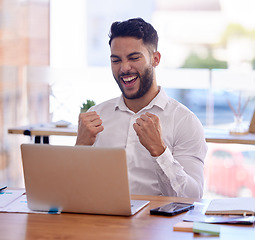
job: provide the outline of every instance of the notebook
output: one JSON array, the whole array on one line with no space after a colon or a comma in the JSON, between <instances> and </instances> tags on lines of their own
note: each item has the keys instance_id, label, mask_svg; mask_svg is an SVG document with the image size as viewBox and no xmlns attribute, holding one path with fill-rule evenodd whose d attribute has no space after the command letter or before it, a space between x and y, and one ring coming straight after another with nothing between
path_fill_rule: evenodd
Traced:
<instances>
[{"instance_id":1,"label":"notebook","mask_svg":"<svg viewBox=\"0 0 255 240\"><path fill-rule=\"evenodd\" d=\"M21 149L25 184L28 206L31 210L40 211L56 211L78 213L115 215L122 215L127 216L132 215L147 205L150 201L142 200L131 200L130 197L125 149L119 148L101 148L86 146L62 146L43 144L22 144Z\"/></svg>"},{"instance_id":2,"label":"notebook","mask_svg":"<svg viewBox=\"0 0 255 240\"><path fill-rule=\"evenodd\" d=\"M217 199L213 199L210 203L205 213L207 215L245 215L243 216L250 215L254 215L255 213L255 198L248 197L245 197L241 198L231 198Z\"/></svg>"}]
</instances>

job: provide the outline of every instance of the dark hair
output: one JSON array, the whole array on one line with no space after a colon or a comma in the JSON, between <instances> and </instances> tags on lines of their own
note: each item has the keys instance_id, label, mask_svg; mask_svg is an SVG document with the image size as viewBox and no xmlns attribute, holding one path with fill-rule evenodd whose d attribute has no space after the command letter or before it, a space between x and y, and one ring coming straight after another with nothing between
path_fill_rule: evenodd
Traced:
<instances>
[{"instance_id":1,"label":"dark hair","mask_svg":"<svg viewBox=\"0 0 255 240\"><path fill-rule=\"evenodd\" d=\"M134 18L124 21L120 22L118 21L113 23L110 30L109 37L110 37L109 44L111 47L111 43L114 38L119 37L133 37L138 39L142 39L144 44L151 45L157 50L158 42L158 36L156 31L151 24L150 24L146 22L141 18Z\"/></svg>"}]
</instances>

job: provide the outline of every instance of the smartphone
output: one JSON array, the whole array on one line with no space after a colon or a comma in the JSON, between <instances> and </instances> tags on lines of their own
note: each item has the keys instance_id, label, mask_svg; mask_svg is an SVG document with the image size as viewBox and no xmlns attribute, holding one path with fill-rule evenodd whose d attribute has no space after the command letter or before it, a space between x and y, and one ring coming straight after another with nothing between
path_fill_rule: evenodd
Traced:
<instances>
[{"instance_id":1,"label":"smartphone","mask_svg":"<svg viewBox=\"0 0 255 240\"><path fill-rule=\"evenodd\" d=\"M166 205L158 207L154 209L151 209L150 212L151 215L157 215L172 216L176 215L194 208L194 206L193 204L177 202L173 202Z\"/></svg>"}]
</instances>

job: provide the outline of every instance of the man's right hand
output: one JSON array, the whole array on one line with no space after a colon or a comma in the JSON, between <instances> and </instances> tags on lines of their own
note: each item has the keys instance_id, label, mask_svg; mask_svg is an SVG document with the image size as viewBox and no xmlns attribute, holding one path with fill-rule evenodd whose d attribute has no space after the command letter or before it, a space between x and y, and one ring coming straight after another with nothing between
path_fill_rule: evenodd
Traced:
<instances>
[{"instance_id":1,"label":"man's right hand","mask_svg":"<svg viewBox=\"0 0 255 240\"><path fill-rule=\"evenodd\" d=\"M105 129L104 128L102 125L102 121L99 116L95 111L91 111L93 112L80 113L79 118L78 126L78 130L76 142L76 145L93 145L96 139L97 134Z\"/></svg>"}]
</instances>

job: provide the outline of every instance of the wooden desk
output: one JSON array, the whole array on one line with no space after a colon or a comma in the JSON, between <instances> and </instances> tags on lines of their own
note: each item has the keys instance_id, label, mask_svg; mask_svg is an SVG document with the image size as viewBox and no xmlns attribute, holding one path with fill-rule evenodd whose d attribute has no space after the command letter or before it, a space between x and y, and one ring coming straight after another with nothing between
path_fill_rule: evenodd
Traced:
<instances>
[{"instance_id":1,"label":"wooden desk","mask_svg":"<svg viewBox=\"0 0 255 240\"><path fill-rule=\"evenodd\" d=\"M54 124L38 124L34 125L31 125L8 129L8 133L13 134L22 134L31 136L35 136L35 142L40 143L40 139L41 137L45 138L43 139L44 143L48 143L48 137L52 135L72 136L76 136L77 134L77 125L69 125L69 126L65 128L57 127L56 128ZM205 128L205 137L207 142L218 143L226 143L249 144L255 144L255 134L250 133L246 135L230 135L228 130L209 128Z\"/></svg>"},{"instance_id":2,"label":"wooden desk","mask_svg":"<svg viewBox=\"0 0 255 240\"><path fill-rule=\"evenodd\" d=\"M35 137L35 143L41 143L41 141L44 143L49 143L49 136L53 135L60 136L77 136L77 125L70 125L67 127L57 127L53 124L49 123L45 124L37 124L24 126L8 129L8 133L11 134L22 134Z\"/></svg>"},{"instance_id":3,"label":"wooden desk","mask_svg":"<svg viewBox=\"0 0 255 240\"><path fill-rule=\"evenodd\" d=\"M46 214L0 213L0 239L18 240L53 239L91 239L95 240L99 239L124 240L163 240L176 239L180 240L193 239L225 239L230 240L251 239L255 239L255 228L250 225L245 226L237 225L221 225L221 233L219 237L215 236L202 235L185 232L177 232L173 231L173 225L182 220L184 213L173 217L151 216L149 212L150 209L175 201L192 202L196 199L186 199L169 197L149 196L133 196L133 199L146 199L151 201L150 204L135 215L130 217L96 215L80 214L73 214L63 213L59 215Z\"/></svg>"},{"instance_id":4,"label":"wooden desk","mask_svg":"<svg viewBox=\"0 0 255 240\"><path fill-rule=\"evenodd\" d=\"M253 133L249 133L245 135L231 135L228 130L211 128L205 128L205 137L207 142L216 143L227 143L246 144L250 144L255 145L255 134Z\"/></svg>"}]
</instances>

